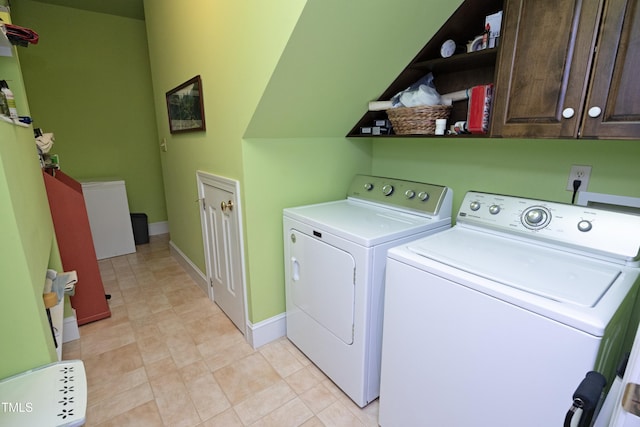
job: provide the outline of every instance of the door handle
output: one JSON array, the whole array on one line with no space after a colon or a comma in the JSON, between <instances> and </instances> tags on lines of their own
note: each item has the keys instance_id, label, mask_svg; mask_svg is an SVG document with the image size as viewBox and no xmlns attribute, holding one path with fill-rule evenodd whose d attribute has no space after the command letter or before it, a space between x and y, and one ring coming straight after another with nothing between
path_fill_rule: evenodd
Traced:
<instances>
[{"instance_id":1,"label":"door handle","mask_svg":"<svg viewBox=\"0 0 640 427\"><path fill-rule=\"evenodd\" d=\"M221 205L221 210L223 210L223 211L227 209L232 210L234 205L232 200L227 201L229 202L222 201L220 207Z\"/></svg>"},{"instance_id":2,"label":"door handle","mask_svg":"<svg viewBox=\"0 0 640 427\"><path fill-rule=\"evenodd\" d=\"M292 280L297 282L300 278L300 266L298 260L294 257L291 258L291 262Z\"/></svg>"}]
</instances>

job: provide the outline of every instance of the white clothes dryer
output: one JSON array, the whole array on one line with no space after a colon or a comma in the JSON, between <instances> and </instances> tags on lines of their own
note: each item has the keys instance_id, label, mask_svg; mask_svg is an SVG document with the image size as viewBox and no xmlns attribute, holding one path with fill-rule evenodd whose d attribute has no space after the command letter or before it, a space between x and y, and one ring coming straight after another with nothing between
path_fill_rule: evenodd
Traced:
<instances>
[{"instance_id":1,"label":"white clothes dryer","mask_svg":"<svg viewBox=\"0 0 640 427\"><path fill-rule=\"evenodd\" d=\"M356 174L349 188L346 199L336 201L285 209L283 213L284 239L287 336L299 349L359 406L363 407L379 396L381 336L386 252L390 247L449 228L451 224L452 191L446 186Z\"/></svg>"},{"instance_id":2,"label":"white clothes dryer","mask_svg":"<svg viewBox=\"0 0 640 427\"><path fill-rule=\"evenodd\" d=\"M488 426L499 427L534 427L562 425L567 409L567 401L588 370L596 370L612 381L623 347L629 347L637 325L630 324L639 282L640 216L586 207L469 191L463 200L455 226L448 230L388 250L379 421L381 427L397 427L426 425L456 427Z\"/></svg>"}]
</instances>

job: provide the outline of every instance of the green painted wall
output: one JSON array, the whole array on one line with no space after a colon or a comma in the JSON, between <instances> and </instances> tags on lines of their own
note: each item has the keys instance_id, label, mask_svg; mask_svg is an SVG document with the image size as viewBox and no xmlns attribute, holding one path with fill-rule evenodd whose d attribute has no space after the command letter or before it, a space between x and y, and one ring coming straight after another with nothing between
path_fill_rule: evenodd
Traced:
<instances>
[{"instance_id":1,"label":"green painted wall","mask_svg":"<svg viewBox=\"0 0 640 427\"><path fill-rule=\"evenodd\" d=\"M0 341L2 345L2 362L0 366L0 379L55 360L56 355L42 298L42 294L47 267L60 264L59 254L55 246L53 227L36 150L32 129L15 126L2 121L0 127L0 234L2 241L0 248L0 264L2 297L0 301ZM0 57L0 78L7 80L15 96L19 114L30 114L18 59L14 57Z\"/></svg>"},{"instance_id":2,"label":"green painted wall","mask_svg":"<svg viewBox=\"0 0 640 427\"><path fill-rule=\"evenodd\" d=\"M387 0L309 0L306 5L266 88L245 135L252 138L344 137L366 111L369 101L377 99L458 6L462 1L445 2L410 0L394 2L392 8Z\"/></svg>"},{"instance_id":3,"label":"green painted wall","mask_svg":"<svg viewBox=\"0 0 640 427\"><path fill-rule=\"evenodd\" d=\"M374 158L372 171L377 174L420 180L450 186L454 191L454 211L458 209L465 193L470 190L516 195L547 200L570 203L572 194L566 187L571 164L592 165L592 171L588 191L640 197L640 141L554 140L532 139L528 140L498 139L463 139L443 138L402 140L397 139L376 140L373 145Z\"/></svg>"},{"instance_id":4,"label":"green painted wall","mask_svg":"<svg viewBox=\"0 0 640 427\"><path fill-rule=\"evenodd\" d=\"M130 211L147 213L149 222L163 221L167 219L150 73L150 68L144 21L46 4L29 0L13 1L12 13L15 24L35 29L40 37L39 43L23 50L21 54L22 66L35 127L54 133L56 140L51 152L59 154L62 168L68 174L79 180L90 178L117 177L126 180Z\"/></svg>"},{"instance_id":5,"label":"green painted wall","mask_svg":"<svg viewBox=\"0 0 640 427\"><path fill-rule=\"evenodd\" d=\"M303 0L262 2L195 1L146 0L145 11L153 80L155 106L160 138L166 138L168 151L161 154L172 241L204 272L205 268L196 184L196 171L201 170L239 180L245 209L251 209L243 176L246 167L243 162L243 135L304 4ZM166 118L165 92L196 75L201 75L207 131L170 135ZM255 309L250 301L249 317L256 320ZM251 244L253 237L245 232L246 243ZM272 163L270 170L275 171L281 166Z\"/></svg>"},{"instance_id":6,"label":"green painted wall","mask_svg":"<svg viewBox=\"0 0 640 427\"><path fill-rule=\"evenodd\" d=\"M368 141L345 142L344 138L327 138L268 139L248 140L243 143L245 171L244 180L244 211L248 240L246 247L250 283L249 292L250 311L253 323L285 312L282 208L340 199L344 198L353 175L357 173L369 173L371 162L371 149Z\"/></svg>"}]
</instances>

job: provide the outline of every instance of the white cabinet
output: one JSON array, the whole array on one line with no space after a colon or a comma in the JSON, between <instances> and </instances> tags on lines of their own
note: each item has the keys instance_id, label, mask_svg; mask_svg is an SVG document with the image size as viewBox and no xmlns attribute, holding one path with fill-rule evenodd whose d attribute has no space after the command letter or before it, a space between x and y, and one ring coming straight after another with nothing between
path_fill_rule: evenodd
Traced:
<instances>
[{"instance_id":1,"label":"white cabinet","mask_svg":"<svg viewBox=\"0 0 640 427\"><path fill-rule=\"evenodd\" d=\"M90 227L97 259L104 259L136 252L130 215L127 198L125 182L121 180L104 181L100 180L87 180L81 182L86 207L89 219Z\"/></svg>"}]
</instances>

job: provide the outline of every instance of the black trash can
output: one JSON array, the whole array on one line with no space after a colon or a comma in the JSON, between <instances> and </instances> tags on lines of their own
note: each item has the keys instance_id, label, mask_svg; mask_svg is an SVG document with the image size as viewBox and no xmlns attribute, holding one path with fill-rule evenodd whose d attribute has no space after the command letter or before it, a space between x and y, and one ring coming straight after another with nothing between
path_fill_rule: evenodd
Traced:
<instances>
[{"instance_id":1,"label":"black trash can","mask_svg":"<svg viewBox=\"0 0 640 427\"><path fill-rule=\"evenodd\" d=\"M148 222L147 215L143 213L131 213L131 219L134 237L135 246L137 245L149 243L149 239Z\"/></svg>"}]
</instances>

